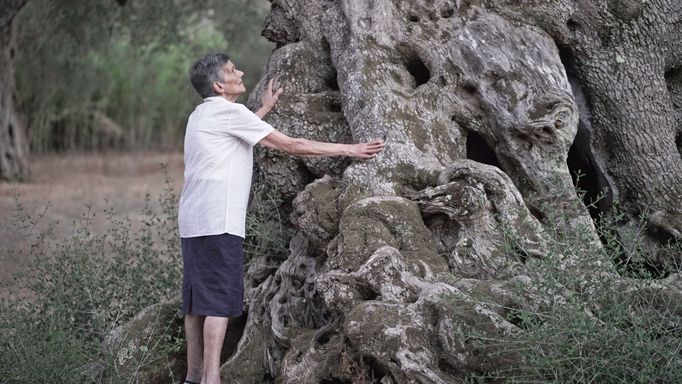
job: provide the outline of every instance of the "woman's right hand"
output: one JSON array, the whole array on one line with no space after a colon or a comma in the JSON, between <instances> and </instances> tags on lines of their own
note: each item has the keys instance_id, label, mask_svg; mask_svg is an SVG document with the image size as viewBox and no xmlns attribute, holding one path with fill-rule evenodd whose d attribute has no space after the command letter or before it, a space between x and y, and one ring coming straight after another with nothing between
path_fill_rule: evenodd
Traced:
<instances>
[{"instance_id":1,"label":"woman's right hand","mask_svg":"<svg viewBox=\"0 0 682 384\"><path fill-rule=\"evenodd\" d=\"M384 149L385 145L382 140L376 140L371 142L366 143L352 144L349 156L361 158L373 158Z\"/></svg>"}]
</instances>

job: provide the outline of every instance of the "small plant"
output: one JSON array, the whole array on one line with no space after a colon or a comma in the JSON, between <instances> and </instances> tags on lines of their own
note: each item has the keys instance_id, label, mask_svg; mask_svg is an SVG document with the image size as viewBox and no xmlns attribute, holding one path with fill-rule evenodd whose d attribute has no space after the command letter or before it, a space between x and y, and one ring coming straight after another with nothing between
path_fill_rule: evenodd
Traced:
<instances>
[{"instance_id":1,"label":"small plant","mask_svg":"<svg viewBox=\"0 0 682 384\"><path fill-rule=\"evenodd\" d=\"M292 238L285 226L278 207L281 205L281 201L277 194L265 185L261 184L256 184L253 188L251 201L249 207L249 211L246 218L246 237L244 243L245 265L256 256L268 256L274 259L284 260L288 256L287 251L288 239Z\"/></svg>"}]
</instances>

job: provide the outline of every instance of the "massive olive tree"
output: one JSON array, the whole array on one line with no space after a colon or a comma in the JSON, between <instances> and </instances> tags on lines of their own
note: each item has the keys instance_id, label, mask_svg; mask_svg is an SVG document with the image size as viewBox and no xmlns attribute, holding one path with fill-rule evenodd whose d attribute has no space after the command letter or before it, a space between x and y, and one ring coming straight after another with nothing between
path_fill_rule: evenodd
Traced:
<instances>
[{"instance_id":1,"label":"massive olive tree","mask_svg":"<svg viewBox=\"0 0 682 384\"><path fill-rule=\"evenodd\" d=\"M225 378L254 383L269 377L288 382L356 381L364 368L392 382L446 383L473 371L491 371L506 363L454 337L463 329L489 335L512 334L518 330L506 311L520 301L508 287L524 276L524 263L547 252L546 232L586 232L586 252L567 250L566 268L590 269L586 259L600 242L585 203L576 193L574 172L586 173L588 197L607 191L594 213L613 214L616 201L625 214L618 233L622 242L638 242L650 252L650 263L674 273L682 255L659 250L665 242L679 240L681 234L682 162L680 155L680 58L682 54L682 4L671 0L619 2L611 1L319 1L274 1L263 35L279 44L268 63L266 76L249 100L254 108L266 79L280 75L287 92L269 119L275 126L293 135L329 141L362 141L383 138L387 150L374 160L349 162L342 159L296 159L267 150L257 153L261 181L276 187L290 206L294 237L289 258L271 275L273 261L264 256L251 262L249 312L241 344L224 367ZM517 259L505 245L511 236L523 258ZM473 297L484 297L500 306L481 307ZM645 231L634 231L642 214L645 218ZM623 279L622 284L636 290L639 282Z\"/></svg>"}]
</instances>

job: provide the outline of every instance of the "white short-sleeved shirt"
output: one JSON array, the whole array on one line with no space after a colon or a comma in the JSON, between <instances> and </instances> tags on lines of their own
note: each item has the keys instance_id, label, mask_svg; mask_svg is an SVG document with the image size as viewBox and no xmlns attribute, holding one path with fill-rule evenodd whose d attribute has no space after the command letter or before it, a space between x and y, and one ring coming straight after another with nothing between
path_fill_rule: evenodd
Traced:
<instances>
[{"instance_id":1,"label":"white short-sleeved shirt","mask_svg":"<svg viewBox=\"0 0 682 384\"><path fill-rule=\"evenodd\" d=\"M184 140L184 184L179 203L178 219L180 236L184 238L228 233L245 238L245 219L251 184L253 161L253 146L275 129L241 104L231 102L219 96L206 98L189 116Z\"/></svg>"}]
</instances>

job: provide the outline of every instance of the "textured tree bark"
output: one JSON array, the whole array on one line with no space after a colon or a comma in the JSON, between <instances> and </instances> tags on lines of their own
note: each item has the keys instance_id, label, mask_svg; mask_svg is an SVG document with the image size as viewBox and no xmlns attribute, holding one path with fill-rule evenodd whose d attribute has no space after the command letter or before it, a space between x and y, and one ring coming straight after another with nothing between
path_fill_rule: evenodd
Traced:
<instances>
[{"instance_id":1,"label":"textured tree bark","mask_svg":"<svg viewBox=\"0 0 682 384\"><path fill-rule=\"evenodd\" d=\"M580 1L558 0L547 2L485 2L496 11L510 18L537 25L551 35L564 52L566 64L574 70L587 97L590 118L585 126L589 128L589 151L595 160L595 165L604 182L601 187L608 187L610 202L617 200L633 222L641 215L645 215L649 226L648 238L642 239L652 247L661 241L682 239L682 210L679 203L682 198L682 159L680 153L680 69L682 63L682 3L676 0L634 1ZM664 264L679 264L682 256L659 253L652 261ZM623 237L633 236L624 232Z\"/></svg>"},{"instance_id":2,"label":"textured tree bark","mask_svg":"<svg viewBox=\"0 0 682 384\"><path fill-rule=\"evenodd\" d=\"M13 18L26 1L9 1L4 4L3 14L0 18L0 180L8 180L25 179L28 175L28 145L24 129L15 109L14 94L15 90L14 81L14 58L16 50L15 38L15 28L12 22Z\"/></svg>"}]
</instances>

